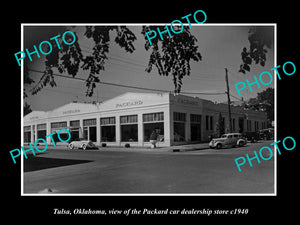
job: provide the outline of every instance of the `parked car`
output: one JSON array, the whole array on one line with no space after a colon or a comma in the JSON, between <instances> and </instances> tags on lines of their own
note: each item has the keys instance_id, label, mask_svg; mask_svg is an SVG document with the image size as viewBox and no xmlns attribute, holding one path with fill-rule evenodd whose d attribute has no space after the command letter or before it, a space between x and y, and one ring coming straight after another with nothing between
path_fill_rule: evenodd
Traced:
<instances>
[{"instance_id":1,"label":"parked car","mask_svg":"<svg viewBox=\"0 0 300 225\"><path fill-rule=\"evenodd\" d=\"M98 149L98 148L92 141L88 140L80 139L76 139L78 140L74 140L69 143L68 148L69 149L71 150L75 148L86 150L87 149Z\"/></svg>"},{"instance_id":2,"label":"parked car","mask_svg":"<svg viewBox=\"0 0 300 225\"><path fill-rule=\"evenodd\" d=\"M263 140L273 140L274 138L274 128L266 128L268 129L264 129L257 131L260 139Z\"/></svg>"},{"instance_id":3,"label":"parked car","mask_svg":"<svg viewBox=\"0 0 300 225\"><path fill-rule=\"evenodd\" d=\"M260 140L260 137L258 132L245 132L244 134L247 141L253 143L254 143Z\"/></svg>"},{"instance_id":4,"label":"parked car","mask_svg":"<svg viewBox=\"0 0 300 225\"><path fill-rule=\"evenodd\" d=\"M241 133L227 133L229 134L224 134L219 138L213 138L210 142L209 144L210 148L215 148L219 149L229 147L242 146L246 145L247 142L245 138L244 139Z\"/></svg>"}]
</instances>

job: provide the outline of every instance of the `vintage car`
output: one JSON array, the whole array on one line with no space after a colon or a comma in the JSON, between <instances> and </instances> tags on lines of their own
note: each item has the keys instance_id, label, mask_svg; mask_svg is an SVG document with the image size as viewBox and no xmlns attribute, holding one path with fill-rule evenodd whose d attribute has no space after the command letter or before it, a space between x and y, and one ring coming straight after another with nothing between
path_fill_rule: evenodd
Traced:
<instances>
[{"instance_id":1,"label":"vintage car","mask_svg":"<svg viewBox=\"0 0 300 225\"><path fill-rule=\"evenodd\" d=\"M71 141L68 146L68 149L72 150L72 149L76 148L85 150L88 149L98 149L98 148L92 141L88 140L81 139L78 139Z\"/></svg>"},{"instance_id":2,"label":"vintage car","mask_svg":"<svg viewBox=\"0 0 300 225\"><path fill-rule=\"evenodd\" d=\"M213 138L209 144L210 148L216 148L218 149L232 147L238 146L242 147L242 146L246 145L247 142L245 138L243 138L241 133L226 133L228 134L224 134L219 138Z\"/></svg>"}]
</instances>

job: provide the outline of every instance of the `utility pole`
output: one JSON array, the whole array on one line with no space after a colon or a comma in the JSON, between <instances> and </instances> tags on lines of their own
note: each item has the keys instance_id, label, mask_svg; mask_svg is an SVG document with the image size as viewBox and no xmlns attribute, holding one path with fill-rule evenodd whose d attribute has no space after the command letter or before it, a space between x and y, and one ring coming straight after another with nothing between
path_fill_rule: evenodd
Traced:
<instances>
[{"instance_id":1,"label":"utility pole","mask_svg":"<svg viewBox=\"0 0 300 225\"><path fill-rule=\"evenodd\" d=\"M228 71L226 67L225 69L226 77L227 90L226 94L227 93L228 102L228 106L229 120L229 128L231 134L232 132L232 125L231 110L230 103L231 103L229 91L228 75Z\"/></svg>"}]
</instances>

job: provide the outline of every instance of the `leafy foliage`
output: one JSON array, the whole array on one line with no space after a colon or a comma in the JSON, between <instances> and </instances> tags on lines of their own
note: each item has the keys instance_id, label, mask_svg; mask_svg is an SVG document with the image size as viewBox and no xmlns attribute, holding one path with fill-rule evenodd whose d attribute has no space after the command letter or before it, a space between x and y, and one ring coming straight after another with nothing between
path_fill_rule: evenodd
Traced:
<instances>
[{"instance_id":1,"label":"leafy foliage","mask_svg":"<svg viewBox=\"0 0 300 225\"><path fill-rule=\"evenodd\" d=\"M89 74L86 80L87 89L86 96L92 96L97 82L100 82L99 73L105 69L105 63L108 59L107 54L109 53L110 31L116 31L116 36L114 41L127 52L132 53L135 49L133 44L136 39L135 34L125 26L86 26L86 30L84 34L88 39L92 39L94 42L93 52L89 55L83 56L76 32L74 32L76 36L76 41L71 45L67 45L58 37L61 48L59 48L53 39L51 43L53 47L51 54L46 56L45 67L44 73L38 82L31 91L32 94L36 94L44 87L49 84L53 87L56 86L53 74L53 68L57 68L60 73L66 72L75 78L80 68L84 70L88 70ZM182 80L185 75L190 75L190 60L198 61L202 58L195 43L197 42L196 38L189 32L189 28L185 26L181 33L175 34L171 37L165 36L163 42L158 38L155 39L151 47L144 34L150 29L156 29L156 27L143 26L141 32L144 36L146 41L145 46L146 50L152 50L146 71L150 72L153 66L156 66L160 75L169 76L167 75L172 74L175 87L175 92L179 94L182 84ZM160 27L161 31L164 28ZM69 43L71 41L65 40Z\"/></svg>"},{"instance_id":2,"label":"leafy foliage","mask_svg":"<svg viewBox=\"0 0 300 225\"><path fill-rule=\"evenodd\" d=\"M245 106L245 108L253 109L254 110L259 111L263 111L267 113L267 117L269 121L273 121L274 119L274 88L267 88L267 89L263 91L258 93L256 98L253 98L249 99L249 100Z\"/></svg>"},{"instance_id":3,"label":"leafy foliage","mask_svg":"<svg viewBox=\"0 0 300 225\"><path fill-rule=\"evenodd\" d=\"M271 46L273 42L273 27L253 27L249 30L248 39L250 44L249 51L245 46L242 51L241 56L243 62L240 66L239 72L246 73L246 71L250 72L250 65L254 62L256 63L254 64L259 64L264 67L266 61L266 57L267 49L265 48L271 48Z\"/></svg>"},{"instance_id":4,"label":"leafy foliage","mask_svg":"<svg viewBox=\"0 0 300 225\"><path fill-rule=\"evenodd\" d=\"M46 67L42 76L38 82L31 90L31 94L36 94L44 87L48 84L52 87L57 86L53 74L52 67L56 67L60 73L67 72L74 77L77 73L79 69L79 65L83 58L76 33L75 32L76 39L75 43L71 45L66 45L60 38L59 43L59 48L53 39L51 43L52 45L52 50L51 54L47 55L46 58L45 65ZM68 35L66 35L66 41L70 43Z\"/></svg>"},{"instance_id":5,"label":"leafy foliage","mask_svg":"<svg viewBox=\"0 0 300 225\"><path fill-rule=\"evenodd\" d=\"M171 37L166 34L164 35L162 40L158 37L152 40L152 44L151 46L146 36L146 33L151 30L156 30L157 27L149 26L143 26L142 33L146 41L145 48L148 51L150 48L152 51L146 71L151 72L153 65L157 68L159 75L167 76L171 73L173 77L173 81L175 88L175 93L179 93L181 89L183 76L190 75L190 60L192 59L196 61L202 60L202 55L198 52L198 48L195 44L197 40L190 32L188 27L184 27L182 32L178 34L173 34ZM161 30L167 29L164 27L158 27Z\"/></svg>"},{"instance_id":6,"label":"leafy foliage","mask_svg":"<svg viewBox=\"0 0 300 225\"><path fill-rule=\"evenodd\" d=\"M29 104L26 102L24 102L23 107L23 114L24 116L30 113L31 111L32 113L32 111Z\"/></svg>"},{"instance_id":7,"label":"leafy foliage","mask_svg":"<svg viewBox=\"0 0 300 225\"><path fill-rule=\"evenodd\" d=\"M67 45L58 37L60 49L53 39L51 44L53 48L51 54L47 55L45 63L46 67L42 76L37 84L31 90L31 94L36 94L44 87L48 84L52 87L56 86L53 74L53 68L57 68L60 73L66 72L70 75L75 77L81 67L84 70L89 70L89 75L86 80L87 89L86 94L88 96L92 96L94 88L96 87L96 83L100 81L98 76L101 70L104 70L105 61L108 59L107 54L109 51L109 43L110 39L109 32L114 29L117 33L115 41L120 47L125 48L126 51L131 53L135 50L133 44L136 39L135 35L125 26L87 26L86 31L84 35L88 38L92 38L95 44L92 54L84 57L78 42L78 37L75 31L76 41L71 45ZM68 35L66 35L66 42L70 42L68 39Z\"/></svg>"},{"instance_id":8,"label":"leafy foliage","mask_svg":"<svg viewBox=\"0 0 300 225\"><path fill-rule=\"evenodd\" d=\"M105 69L104 66L107 59L108 59L107 54L109 51L109 43L110 39L109 32L111 30L115 30L117 34L115 41L120 47L125 48L126 51L132 53L135 49L133 43L136 39L136 37L133 32L132 32L125 26L94 26L96 27L91 26L87 26L86 29L85 36L88 38L92 38L95 44L92 55L87 57L83 59L83 65L80 67L84 70L90 70L90 73L86 81L87 90L86 95L91 96L93 95L93 91L96 86L96 83L100 81L99 77L97 75L100 71Z\"/></svg>"}]
</instances>

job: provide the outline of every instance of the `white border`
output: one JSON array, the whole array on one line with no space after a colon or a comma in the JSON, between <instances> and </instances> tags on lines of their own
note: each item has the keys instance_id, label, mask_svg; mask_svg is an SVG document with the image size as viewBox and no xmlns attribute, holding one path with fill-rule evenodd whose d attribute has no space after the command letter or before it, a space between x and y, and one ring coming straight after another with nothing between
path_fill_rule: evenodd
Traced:
<instances>
[{"instance_id":1,"label":"white border","mask_svg":"<svg viewBox=\"0 0 300 225\"><path fill-rule=\"evenodd\" d=\"M24 179L23 175L24 157L21 157L21 196L277 196L277 152L274 144L274 193L232 193L228 194L224 193L205 193L201 194L197 193L149 193L146 194L142 193L106 193L102 194L96 193L86 193L88 194L80 193L75 194L61 193L24 193ZM24 26L85 26L89 25L96 26L94 25L103 26L120 26L124 25L131 26L147 26L151 25L157 26L166 25L164 24L170 25L170 23L21 23L21 51L24 51L24 46L23 41L24 35ZM201 26L274 26L274 68L277 64L277 23L225 23L227 24L219 23L207 23L199 24L191 23L192 25ZM21 143L23 147L24 134L23 127L23 93L24 83L23 72L24 74L23 65L23 60L21 63ZM276 143L277 139L277 79L274 79L275 99L275 103L274 122L275 128L274 139ZM183 23L183 25L190 25L187 23ZM274 70L274 78L275 76L275 72Z\"/></svg>"}]
</instances>

